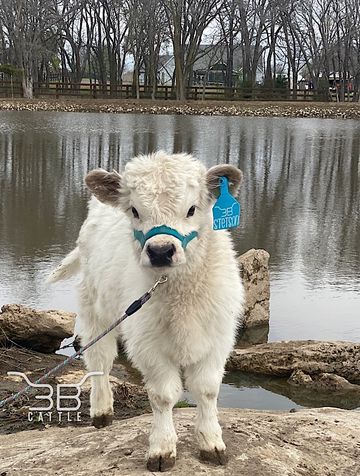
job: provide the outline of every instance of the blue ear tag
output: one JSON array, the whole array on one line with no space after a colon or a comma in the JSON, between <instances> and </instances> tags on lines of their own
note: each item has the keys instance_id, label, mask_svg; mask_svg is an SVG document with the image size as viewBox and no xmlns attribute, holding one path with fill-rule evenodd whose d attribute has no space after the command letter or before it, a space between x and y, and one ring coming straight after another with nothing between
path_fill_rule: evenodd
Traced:
<instances>
[{"instance_id":1,"label":"blue ear tag","mask_svg":"<svg viewBox=\"0 0 360 476\"><path fill-rule=\"evenodd\" d=\"M239 226L240 222L240 203L230 194L229 190L229 186L227 177L223 176L220 179L220 195L217 200L213 207L213 230L220 230L227 229Z\"/></svg>"}]
</instances>

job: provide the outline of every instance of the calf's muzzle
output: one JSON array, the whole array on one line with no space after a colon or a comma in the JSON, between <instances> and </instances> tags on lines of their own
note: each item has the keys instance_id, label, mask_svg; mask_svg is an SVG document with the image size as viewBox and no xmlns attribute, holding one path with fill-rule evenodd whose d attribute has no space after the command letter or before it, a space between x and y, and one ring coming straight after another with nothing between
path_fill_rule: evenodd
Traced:
<instances>
[{"instance_id":1,"label":"calf's muzzle","mask_svg":"<svg viewBox=\"0 0 360 476\"><path fill-rule=\"evenodd\" d=\"M149 257L152 266L157 267L167 266L171 265L172 258L176 250L175 244L169 243L161 245L151 244L149 243L147 246L146 251Z\"/></svg>"}]
</instances>

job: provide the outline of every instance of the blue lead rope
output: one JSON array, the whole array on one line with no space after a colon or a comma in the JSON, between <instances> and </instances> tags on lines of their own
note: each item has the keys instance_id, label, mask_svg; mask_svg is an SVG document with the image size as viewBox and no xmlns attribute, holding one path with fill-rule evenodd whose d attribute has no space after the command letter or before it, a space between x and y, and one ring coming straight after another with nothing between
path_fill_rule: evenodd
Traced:
<instances>
[{"instance_id":1,"label":"blue lead rope","mask_svg":"<svg viewBox=\"0 0 360 476\"><path fill-rule=\"evenodd\" d=\"M189 242L193 239L198 236L198 232L194 231L186 235L182 235L176 230L165 225L161 225L163 226L154 227L149 230L146 234L139 230L134 230L134 235L135 239L139 241L142 248L143 248L147 240L157 235L162 234L169 235L174 237L181 241L183 247L185 250Z\"/></svg>"}]
</instances>

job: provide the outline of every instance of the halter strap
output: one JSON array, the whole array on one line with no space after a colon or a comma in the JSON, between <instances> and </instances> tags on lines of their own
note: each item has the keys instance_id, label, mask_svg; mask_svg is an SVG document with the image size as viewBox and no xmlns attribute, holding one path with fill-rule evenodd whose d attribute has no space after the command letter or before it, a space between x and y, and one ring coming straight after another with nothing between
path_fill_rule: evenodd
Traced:
<instances>
[{"instance_id":1,"label":"halter strap","mask_svg":"<svg viewBox=\"0 0 360 476\"><path fill-rule=\"evenodd\" d=\"M135 239L139 241L142 248L143 248L147 240L157 235L162 234L169 235L174 237L180 240L185 250L189 242L193 239L198 236L198 232L193 231L186 235L182 235L176 230L165 225L160 226L151 228L146 234L139 230L134 230L134 235Z\"/></svg>"}]
</instances>

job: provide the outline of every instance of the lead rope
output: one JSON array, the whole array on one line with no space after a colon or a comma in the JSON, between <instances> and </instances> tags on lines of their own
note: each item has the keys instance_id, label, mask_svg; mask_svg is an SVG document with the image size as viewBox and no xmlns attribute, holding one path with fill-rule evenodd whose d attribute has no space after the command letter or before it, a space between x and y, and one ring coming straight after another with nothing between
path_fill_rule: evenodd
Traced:
<instances>
[{"instance_id":1,"label":"lead rope","mask_svg":"<svg viewBox=\"0 0 360 476\"><path fill-rule=\"evenodd\" d=\"M85 352L89 348L110 332L116 327L123 322L126 318L135 313L151 298L157 287L167 281L167 276L162 275L148 291L128 307L122 316L115 321L115 322L99 335L66 359L34 382L32 385L28 385L18 392L7 398L0 401L0 408L7 404L16 400L33 389L33 385L36 385L42 383L67 365Z\"/></svg>"}]
</instances>

